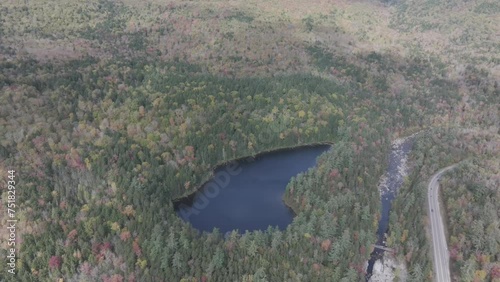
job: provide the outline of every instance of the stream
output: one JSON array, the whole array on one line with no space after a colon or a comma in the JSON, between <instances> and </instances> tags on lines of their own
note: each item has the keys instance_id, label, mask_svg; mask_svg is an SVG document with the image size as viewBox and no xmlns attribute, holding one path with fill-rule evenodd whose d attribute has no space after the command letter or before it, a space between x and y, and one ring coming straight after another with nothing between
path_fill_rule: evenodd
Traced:
<instances>
[{"instance_id":1,"label":"stream","mask_svg":"<svg viewBox=\"0 0 500 282\"><path fill-rule=\"evenodd\" d=\"M388 232L389 224L389 218L392 202L402 184L407 173L407 168L406 164L408 156L411 150L413 142L413 138L407 137L408 138L398 139L393 142L389 158L389 162L387 170L385 174L381 179L379 186L381 197L381 217L378 223L377 236L377 245L386 247L386 233ZM369 281L372 276L375 262L382 259L385 250L375 248L371 254L368 262L366 280Z\"/></svg>"},{"instance_id":2,"label":"stream","mask_svg":"<svg viewBox=\"0 0 500 282\"><path fill-rule=\"evenodd\" d=\"M184 220L200 231L211 232L215 227L223 234L237 229L239 233L256 230L264 230L271 226L284 230L292 221L294 216L293 211L284 203L282 199L286 186L292 177L316 165L317 157L331 147L327 145L321 145L283 150L260 154L253 158L242 159L219 167L214 171L214 176L207 182L194 194L175 203L175 209L178 215ZM393 141L389 157L389 161L386 173L381 178L379 186L381 198L381 216L378 223L377 236L377 245L386 247L386 236L389 226L389 218L392 202L403 182L407 172L406 162L414 141L411 136ZM367 262L366 281L385 281L381 278L372 278L375 263L382 259L384 254L383 250L375 248Z\"/></svg>"}]
</instances>

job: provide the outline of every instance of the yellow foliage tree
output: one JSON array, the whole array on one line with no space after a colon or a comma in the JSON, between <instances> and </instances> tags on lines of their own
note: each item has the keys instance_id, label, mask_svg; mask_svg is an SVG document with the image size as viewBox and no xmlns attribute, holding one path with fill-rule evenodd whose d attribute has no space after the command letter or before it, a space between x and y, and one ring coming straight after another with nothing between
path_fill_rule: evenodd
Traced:
<instances>
[{"instance_id":1,"label":"yellow foliage tree","mask_svg":"<svg viewBox=\"0 0 500 282\"><path fill-rule=\"evenodd\" d=\"M403 232L403 233L400 240L401 240L401 243L404 243L406 240L408 236L408 232L409 232L406 228Z\"/></svg>"},{"instance_id":2,"label":"yellow foliage tree","mask_svg":"<svg viewBox=\"0 0 500 282\"><path fill-rule=\"evenodd\" d=\"M133 205L127 205L124 210L123 213L124 215L129 216L135 216L135 211L132 206Z\"/></svg>"},{"instance_id":3,"label":"yellow foliage tree","mask_svg":"<svg viewBox=\"0 0 500 282\"><path fill-rule=\"evenodd\" d=\"M487 275L486 271L482 270L476 270L475 273L475 277L474 281L485 281L486 275Z\"/></svg>"}]
</instances>

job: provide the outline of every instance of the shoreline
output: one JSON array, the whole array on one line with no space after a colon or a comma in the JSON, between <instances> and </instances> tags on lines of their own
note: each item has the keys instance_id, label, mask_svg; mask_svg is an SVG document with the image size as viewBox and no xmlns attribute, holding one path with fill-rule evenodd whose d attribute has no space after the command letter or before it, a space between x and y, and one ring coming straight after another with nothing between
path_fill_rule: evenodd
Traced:
<instances>
[{"instance_id":1,"label":"shoreline","mask_svg":"<svg viewBox=\"0 0 500 282\"><path fill-rule=\"evenodd\" d=\"M254 159L262 155L272 153L285 151L292 150L300 148L309 147L314 147L327 145L331 147L335 144L333 141L322 141L324 142L319 142L307 144L303 144L287 147L279 147L258 152L253 155L249 155L241 157L235 158L230 159L219 163L211 167L210 172L207 178L198 186L192 191L190 191L186 194L171 200L174 206L179 202L187 200L192 197L203 188L205 184L212 180L217 170L231 163L232 162L236 162L252 158ZM287 207L291 208L295 215L297 214L293 208L283 199Z\"/></svg>"}]
</instances>

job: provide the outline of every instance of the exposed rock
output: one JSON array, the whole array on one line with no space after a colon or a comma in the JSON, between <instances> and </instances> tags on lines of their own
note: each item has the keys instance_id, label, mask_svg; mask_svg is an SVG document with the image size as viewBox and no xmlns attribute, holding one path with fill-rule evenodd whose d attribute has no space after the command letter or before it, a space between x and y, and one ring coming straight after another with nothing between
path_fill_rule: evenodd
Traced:
<instances>
[{"instance_id":1,"label":"exposed rock","mask_svg":"<svg viewBox=\"0 0 500 282\"><path fill-rule=\"evenodd\" d=\"M394 257L387 254L380 260L376 260L373 269L372 275L369 281L372 282L379 282L400 281L406 281L407 276L405 264L401 262L397 262Z\"/></svg>"}]
</instances>

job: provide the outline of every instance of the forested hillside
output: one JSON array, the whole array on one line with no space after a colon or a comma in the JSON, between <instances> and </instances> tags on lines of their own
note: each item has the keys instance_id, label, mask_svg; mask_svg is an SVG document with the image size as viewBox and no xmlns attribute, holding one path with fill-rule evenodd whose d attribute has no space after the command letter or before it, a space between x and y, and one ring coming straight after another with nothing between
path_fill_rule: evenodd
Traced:
<instances>
[{"instance_id":1,"label":"forested hillside","mask_svg":"<svg viewBox=\"0 0 500 282\"><path fill-rule=\"evenodd\" d=\"M377 208L376 183L383 166L372 167L369 162L382 158L387 149L387 133L382 127L371 129L367 122L376 112L349 114L342 110L364 105L374 107L362 92L353 96L345 88L325 79L299 75L279 78L227 79L202 74L193 65L156 63L152 61L134 62L109 65L89 59L61 64L38 64L32 60L6 65L3 103L14 107L3 107L2 112L15 113L6 125L3 145L4 169L15 167L18 173L20 189L23 242L20 256L19 277L64 277L123 276L131 275L139 279L210 277L240 277L256 274L263 265L244 263L255 256L277 264L269 269L281 269L287 265L305 264L300 272L267 272L275 280L332 275L327 254L330 247L321 247L320 243L353 233L365 237L358 247L347 245L346 250L361 248L356 273L349 272L349 265L339 265L335 275L349 279L363 275L362 261L369 253ZM220 235L198 234L173 213L171 201L196 189L215 164L261 151L337 139L339 148L334 151L345 155L343 161L336 154L325 160L325 167L318 174L332 174L330 178L314 176L323 194L339 185L344 189L354 189L351 196L330 207L316 200L318 196L306 194L301 197L300 211L306 200L318 207L317 218L324 221L322 209L337 213L356 202L368 217L345 234L346 215L339 219L341 228L319 232L322 225L311 225L309 212L303 211L292 226L273 244L284 244L281 252L269 253L267 241L261 238L255 250L246 253L248 241L256 235L233 236L235 246L226 246ZM217 256L228 257L224 265L235 267L232 273L226 273L219 263L209 267L217 249ZM295 255L299 246L306 252L324 252L317 260L305 260ZM297 195L301 195L308 185L298 184ZM289 258L283 261L270 255L282 257L287 253ZM169 237L172 241L170 248L163 245ZM326 270L310 272L324 264ZM15 159L16 154L23 154L23 158ZM271 231L258 236L271 236ZM372 193L360 193L370 188Z\"/></svg>"},{"instance_id":2,"label":"forested hillside","mask_svg":"<svg viewBox=\"0 0 500 282\"><path fill-rule=\"evenodd\" d=\"M425 220L422 183L439 167L470 157L474 159L450 177L445 186L461 187L444 193L453 247L457 251L452 270L458 278L471 272L483 279L497 279L498 259L490 234L498 235L498 218L480 207L495 206L495 180L485 180L486 175L498 175L498 171L488 165L498 160L499 60L498 4L484 0L467 1L450 10L448 4L405 0L389 4L373 1L168 1L90 0L86 2L53 0L9 0L0 2L0 127L1 223L7 221L8 170L15 170L17 235L16 275L8 275L6 263L0 264L0 280L11 281L161 281L358 281L364 279L364 264L372 250L379 213L378 179L384 172L391 139L422 130L434 141L421 140L412 159L414 173L401 195L411 197L412 213L401 203L395 203L391 231L392 244L402 250L415 281L430 280L432 266L425 233L409 232L403 241L398 231L421 229ZM290 180L283 200L298 214L287 230L271 229L226 236L217 231L201 234L176 216L172 202L197 190L216 165L273 149L330 142L334 148L319 158L318 166ZM489 133L468 139L450 132L450 128L472 128ZM465 230L470 223L484 227L485 237L478 242ZM8 229L0 230L0 257L7 257ZM470 205L465 220L457 220L457 205Z\"/></svg>"},{"instance_id":3,"label":"forested hillside","mask_svg":"<svg viewBox=\"0 0 500 282\"><path fill-rule=\"evenodd\" d=\"M431 242L427 239L429 233L427 207L427 187L430 177L440 169L453 164L459 164L456 168L446 174L441 182L440 189L446 224L448 230L447 241L450 252L451 274L459 281L496 281L500 278L498 274L499 261L498 256L499 231L498 226L498 175L497 165L499 158L499 135L491 132L458 128L441 128L419 135L415 144L411 161L412 171L394 204L395 212L391 213L391 218L388 245L396 248L398 257L409 265L410 281L434 280L432 272Z\"/></svg>"},{"instance_id":4,"label":"forested hillside","mask_svg":"<svg viewBox=\"0 0 500 282\"><path fill-rule=\"evenodd\" d=\"M448 215L447 224L449 229L450 243L450 255L452 263L453 272L463 280L484 279L496 280L500 279L500 247L499 211L500 194L498 188L500 184L497 158L496 160L483 160L467 163L448 177L451 179L443 181L443 194ZM466 208L467 212L462 211Z\"/></svg>"}]
</instances>

